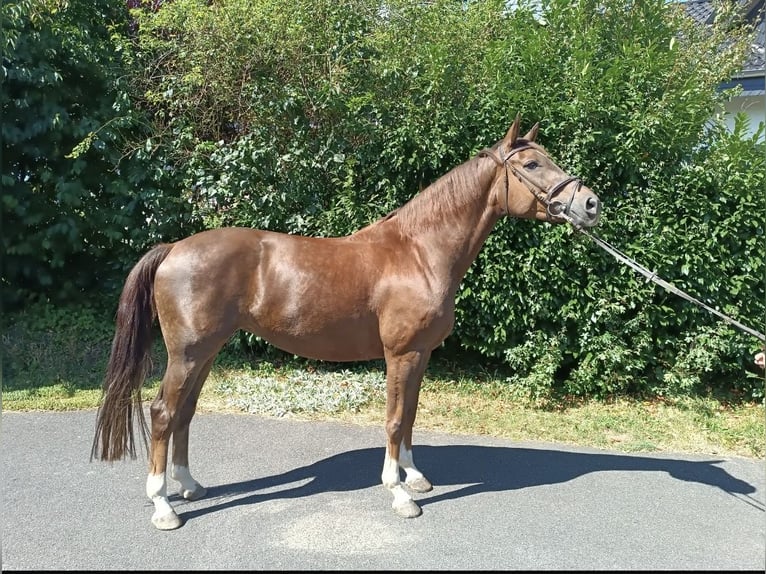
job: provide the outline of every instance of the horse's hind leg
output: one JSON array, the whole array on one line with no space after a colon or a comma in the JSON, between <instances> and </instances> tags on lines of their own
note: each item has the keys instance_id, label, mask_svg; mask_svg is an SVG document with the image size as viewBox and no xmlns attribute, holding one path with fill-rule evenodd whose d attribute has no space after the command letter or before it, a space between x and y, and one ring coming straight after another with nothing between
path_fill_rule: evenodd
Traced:
<instances>
[{"instance_id":1,"label":"horse's hind leg","mask_svg":"<svg viewBox=\"0 0 766 574\"><path fill-rule=\"evenodd\" d=\"M198 394L204 381L203 373L207 376L212 359L208 358L197 362L183 358L185 354L169 352L167 368L160 389L150 408L151 416L151 449L148 475L146 485L146 493L154 504L155 510L151 520L157 529L170 530L180 527L182 523L167 499L166 471L169 440L184 412L184 407L193 392ZM188 473L188 460L186 460L186 477L182 469L179 473L179 478L183 478L187 486L191 486L192 491L196 490L192 483L197 484ZM184 432L188 440L188 422L192 416L186 412L187 421L186 430L180 433L181 442L187 444L184 440ZM196 406L196 395L191 401L191 406Z\"/></svg>"},{"instance_id":2,"label":"horse's hind leg","mask_svg":"<svg viewBox=\"0 0 766 574\"><path fill-rule=\"evenodd\" d=\"M202 369L197 377L197 381L183 404L178 416L172 436L173 449L172 454L172 461L170 473L171 477L180 483L180 488L179 492L182 497L190 501L197 500L205 496L207 492L205 488L196 481L190 474L188 453L189 425L195 413L200 392L208 376L215 358L213 356Z\"/></svg>"},{"instance_id":3,"label":"horse's hind leg","mask_svg":"<svg viewBox=\"0 0 766 574\"><path fill-rule=\"evenodd\" d=\"M400 479L400 465L405 471L407 478L406 484L418 492L431 490L430 484L414 465L411 450L412 427L415 417L420 386L430 354L426 352L410 352L399 355L386 352L387 390L386 421L387 443L383 469L381 476L383 485L391 491L394 497L392 508L401 516L409 518L421 515L421 510L401 484Z\"/></svg>"}]
</instances>

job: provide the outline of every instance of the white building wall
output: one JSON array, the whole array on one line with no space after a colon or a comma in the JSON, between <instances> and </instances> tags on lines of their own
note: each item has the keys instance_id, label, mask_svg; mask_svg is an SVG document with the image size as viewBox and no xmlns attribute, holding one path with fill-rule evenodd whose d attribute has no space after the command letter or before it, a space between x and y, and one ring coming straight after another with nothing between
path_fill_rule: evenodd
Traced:
<instances>
[{"instance_id":1,"label":"white building wall","mask_svg":"<svg viewBox=\"0 0 766 574\"><path fill-rule=\"evenodd\" d=\"M742 111L746 113L750 118L749 132L748 135L752 135L757 130L759 123L766 122L766 98L763 96L739 96L726 103L725 108L725 121L730 130L733 130L735 113ZM760 140L764 142L764 135L762 134Z\"/></svg>"}]
</instances>

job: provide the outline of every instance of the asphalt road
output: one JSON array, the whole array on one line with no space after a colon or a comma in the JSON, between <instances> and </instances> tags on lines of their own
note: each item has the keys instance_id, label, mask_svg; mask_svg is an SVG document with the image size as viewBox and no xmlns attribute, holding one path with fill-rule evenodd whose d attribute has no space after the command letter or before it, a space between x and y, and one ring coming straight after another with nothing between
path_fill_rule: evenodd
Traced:
<instances>
[{"instance_id":1,"label":"asphalt road","mask_svg":"<svg viewBox=\"0 0 766 574\"><path fill-rule=\"evenodd\" d=\"M393 569L680 570L766 570L765 461L675 454L627 454L544 443L520 443L500 439L415 431L415 463L434 484L434 491L414 496L424 510L418 519L401 519L389 508L393 497L379 484L384 452L382 428L270 419L252 415L198 414L192 425L190 449L193 475L208 488L208 497L191 503L174 496L170 500L186 524L176 531L158 531L149 523L153 508L144 493L146 459L116 463L88 462L96 412L66 413L2 413L0 424L2 570L260 569L290 570Z\"/></svg>"}]
</instances>

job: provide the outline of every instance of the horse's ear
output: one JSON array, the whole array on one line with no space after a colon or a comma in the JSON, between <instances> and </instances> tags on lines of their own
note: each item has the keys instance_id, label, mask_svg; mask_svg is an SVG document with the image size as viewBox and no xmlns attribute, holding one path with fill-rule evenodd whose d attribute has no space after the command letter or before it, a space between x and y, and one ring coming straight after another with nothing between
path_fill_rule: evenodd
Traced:
<instances>
[{"instance_id":1,"label":"horse's ear","mask_svg":"<svg viewBox=\"0 0 766 574\"><path fill-rule=\"evenodd\" d=\"M524 137L523 139L524 139L530 142L534 142L538 133L539 127L539 122L537 122L529 131Z\"/></svg>"},{"instance_id":2,"label":"horse's ear","mask_svg":"<svg viewBox=\"0 0 766 574\"><path fill-rule=\"evenodd\" d=\"M520 119L520 114L517 113L516 117L513 123L509 129L503 141L508 145L513 145L518 138Z\"/></svg>"}]
</instances>

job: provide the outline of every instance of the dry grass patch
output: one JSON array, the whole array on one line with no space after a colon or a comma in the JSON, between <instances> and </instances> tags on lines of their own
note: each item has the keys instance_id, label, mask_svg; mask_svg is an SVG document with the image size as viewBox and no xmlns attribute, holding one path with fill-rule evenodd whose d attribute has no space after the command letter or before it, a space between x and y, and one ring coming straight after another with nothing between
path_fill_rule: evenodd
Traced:
<instances>
[{"instance_id":1,"label":"dry grass patch","mask_svg":"<svg viewBox=\"0 0 766 574\"><path fill-rule=\"evenodd\" d=\"M631 399L605 401L570 399L543 402L529 400L502 379L483 372L465 373L453 376L427 376L421 391L415 433L424 429L463 434L482 434L522 441L541 441L603 448L626 452L684 452L762 458L766 455L764 406L760 404L729 405L712 399L700 398L643 401ZM268 362L252 366L215 366L198 401L198 412L249 412L264 416L337 421L365 425L383 425L385 413L385 375L382 366L340 368L311 365L276 366ZM83 389L74 384L61 383L43 387L4 392L2 406L6 410L72 410L98 407L101 389ZM160 379L153 375L141 391L147 403L157 395Z\"/></svg>"}]
</instances>

